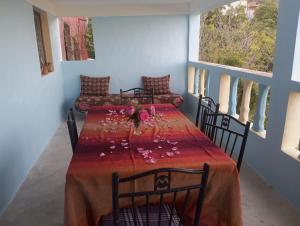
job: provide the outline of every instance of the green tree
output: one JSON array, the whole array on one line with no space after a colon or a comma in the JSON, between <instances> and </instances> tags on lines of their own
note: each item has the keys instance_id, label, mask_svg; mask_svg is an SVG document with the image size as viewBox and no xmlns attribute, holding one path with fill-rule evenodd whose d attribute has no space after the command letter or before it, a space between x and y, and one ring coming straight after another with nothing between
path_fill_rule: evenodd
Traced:
<instances>
[{"instance_id":1,"label":"green tree","mask_svg":"<svg viewBox=\"0 0 300 226\"><path fill-rule=\"evenodd\" d=\"M89 56L89 58L94 59L95 59L95 51L94 46L93 33L92 24L92 20L90 17L88 20L88 23L86 35L86 45Z\"/></svg>"},{"instance_id":2,"label":"green tree","mask_svg":"<svg viewBox=\"0 0 300 226\"><path fill-rule=\"evenodd\" d=\"M241 5L234 7L230 5L216 9L202 15L201 20L201 27L200 48L199 59L205 61L232 66L267 72L271 72L273 68L274 55L276 35L278 8L278 4L277 0L265 0L258 6L252 19L247 15L245 7ZM258 92L258 84L254 83L252 88L249 117L252 122L254 116L256 107ZM238 95L237 106L240 106L244 80L241 79L238 88ZM236 110L239 114L239 109ZM268 103L267 110L269 105Z\"/></svg>"}]
</instances>

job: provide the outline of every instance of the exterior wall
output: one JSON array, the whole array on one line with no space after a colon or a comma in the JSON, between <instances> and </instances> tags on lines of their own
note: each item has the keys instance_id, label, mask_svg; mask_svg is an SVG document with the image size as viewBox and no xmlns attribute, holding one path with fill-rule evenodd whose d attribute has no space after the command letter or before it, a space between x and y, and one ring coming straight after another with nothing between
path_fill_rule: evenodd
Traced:
<instances>
[{"instance_id":1,"label":"exterior wall","mask_svg":"<svg viewBox=\"0 0 300 226\"><path fill-rule=\"evenodd\" d=\"M96 59L89 61L76 61L70 62L66 61L62 63L64 79L64 87L66 102L66 106L72 106L75 99L80 94L80 84L79 77L81 74L106 76L111 75L110 88L110 93L119 93L119 88L126 89L137 87L141 87L141 75L155 76L171 74L171 91L179 93L185 93L188 34L188 16L154 16L146 17L119 17L93 18L94 43L95 47Z\"/></svg>"},{"instance_id":2,"label":"exterior wall","mask_svg":"<svg viewBox=\"0 0 300 226\"><path fill-rule=\"evenodd\" d=\"M78 42L80 47L80 54L81 60L86 60L89 58L86 46L86 39L85 37L87 29L87 25L88 19L84 17L62 17L59 19L60 27L60 35L62 54L62 59L65 60L67 59L66 54L66 49L64 35L64 24L65 24L69 25L70 29L70 37L75 39L79 41Z\"/></svg>"},{"instance_id":3,"label":"exterior wall","mask_svg":"<svg viewBox=\"0 0 300 226\"><path fill-rule=\"evenodd\" d=\"M58 24L56 19L49 17L49 23L51 34L54 62L54 71L48 75L43 77L41 75L34 24L33 10L31 5L22 0L0 1L0 25L1 29L0 44L0 60L1 64L0 69L1 80L0 85L0 104L1 102L0 132L0 215L13 197L15 193L25 178L28 172L52 136L62 120L63 91L61 69L59 61L59 49Z\"/></svg>"}]
</instances>

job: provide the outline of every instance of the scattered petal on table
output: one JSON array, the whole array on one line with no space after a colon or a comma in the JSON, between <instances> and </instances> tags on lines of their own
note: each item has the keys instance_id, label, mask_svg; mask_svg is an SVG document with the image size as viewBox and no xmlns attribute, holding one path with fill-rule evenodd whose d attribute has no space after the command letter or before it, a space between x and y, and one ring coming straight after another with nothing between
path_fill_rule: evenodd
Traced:
<instances>
[{"instance_id":1,"label":"scattered petal on table","mask_svg":"<svg viewBox=\"0 0 300 226\"><path fill-rule=\"evenodd\" d=\"M160 141L158 139L154 139L153 141L154 143L158 143Z\"/></svg>"},{"instance_id":2,"label":"scattered petal on table","mask_svg":"<svg viewBox=\"0 0 300 226\"><path fill-rule=\"evenodd\" d=\"M175 151L179 149L177 147L173 147L172 150L173 151Z\"/></svg>"},{"instance_id":3,"label":"scattered petal on table","mask_svg":"<svg viewBox=\"0 0 300 226\"><path fill-rule=\"evenodd\" d=\"M123 139L122 142L127 142L127 140L125 139Z\"/></svg>"},{"instance_id":4,"label":"scattered petal on table","mask_svg":"<svg viewBox=\"0 0 300 226\"><path fill-rule=\"evenodd\" d=\"M102 154L101 152L99 156L102 157L106 156L106 154L102 152Z\"/></svg>"},{"instance_id":5,"label":"scattered petal on table","mask_svg":"<svg viewBox=\"0 0 300 226\"><path fill-rule=\"evenodd\" d=\"M180 154L180 151L175 151L175 154L178 155Z\"/></svg>"},{"instance_id":6,"label":"scattered petal on table","mask_svg":"<svg viewBox=\"0 0 300 226\"><path fill-rule=\"evenodd\" d=\"M157 160L153 158L149 158L151 159L147 159L145 162L149 164L153 164L157 163Z\"/></svg>"},{"instance_id":7,"label":"scattered petal on table","mask_svg":"<svg viewBox=\"0 0 300 226\"><path fill-rule=\"evenodd\" d=\"M158 146L158 149L162 149L162 147L160 146Z\"/></svg>"},{"instance_id":8,"label":"scattered petal on table","mask_svg":"<svg viewBox=\"0 0 300 226\"><path fill-rule=\"evenodd\" d=\"M175 141L176 142L169 142L173 145L177 145L179 143Z\"/></svg>"},{"instance_id":9,"label":"scattered petal on table","mask_svg":"<svg viewBox=\"0 0 300 226\"><path fill-rule=\"evenodd\" d=\"M114 145L109 147L111 148L109 149L113 149L112 150L116 148L116 146Z\"/></svg>"},{"instance_id":10,"label":"scattered petal on table","mask_svg":"<svg viewBox=\"0 0 300 226\"><path fill-rule=\"evenodd\" d=\"M128 146L128 143L121 143L122 146Z\"/></svg>"},{"instance_id":11,"label":"scattered petal on table","mask_svg":"<svg viewBox=\"0 0 300 226\"><path fill-rule=\"evenodd\" d=\"M124 149L128 149L128 146L125 146Z\"/></svg>"},{"instance_id":12,"label":"scattered petal on table","mask_svg":"<svg viewBox=\"0 0 300 226\"><path fill-rule=\"evenodd\" d=\"M143 151L145 149L143 148L137 148L137 151Z\"/></svg>"},{"instance_id":13,"label":"scattered petal on table","mask_svg":"<svg viewBox=\"0 0 300 226\"><path fill-rule=\"evenodd\" d=\"M166 152L166 154L169 158L170 157L174 156L174 153L172 152Z\"/></svg>"},{"instance_id":14,"label":"scattered petal on table","mask_svg":"<svg viewBox=\"0 0 300 226\"><path fill-rule=\"evenodd\" d=\"M113 140L111 140L110 143L114 144L116 142Z\"/></svg>"}]
</instances>

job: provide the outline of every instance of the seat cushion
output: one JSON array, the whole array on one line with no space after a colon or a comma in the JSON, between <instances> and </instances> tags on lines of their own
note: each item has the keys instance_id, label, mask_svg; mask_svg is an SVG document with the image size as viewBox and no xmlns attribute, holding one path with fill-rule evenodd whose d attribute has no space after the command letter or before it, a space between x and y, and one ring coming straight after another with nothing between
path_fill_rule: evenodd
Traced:
<instances>
[{"instance_id":1,"label":"seat cushion","mask_svg":"<svg viewBox=\"0 0 300 226\"><path fill-rule=\"evenodd\" d=\"M96 106L111 105L120 105L121 103L121 99L119 94L112 94L108 96L93 96L81 95L77 98L75 102L75 106L76 110L81 111L79 112L84 112L88 111L90 107Z\"/></svg>"},{"instance_id":2,"label":"seat cushion","mask_svg":"<svg viewBox=\"0 0 300 226\"><path fill-rule=\"evenodd\" d=\"M134 226L133 209L134 208L127 208L125 209L120 209L119 214L119 226ZM158 225L159 215L159 205L149 205L149 226L156 226ZM142 206L138 208L135 208L137 224L139 226L147 225L147 210L146 206ZM163 204L161 210L161 226L169 226L169 222L171 214L171 206L169 205ZM109 226L113 225L113 218L112 213L108 215L103 217L100 225L105 226ZM178 226L180 222L180 218L178 216L175 208L174 208L172 216L172 220L171 225L174 226Z\"/></svg>"},{"instance_id":3,"label":"seat cushion","mask_svg":"<svg viewBox=\"0 0 300 226\"><path fill-rule=\"evenodd\" d=\"M83 75L80 76L81 86L81 95L96 96L105 96L109 95L109 84L110 78L109 76L105 77L91 77Z\"/></svg>"},{"instance_id":4,"label":"seat cushion","mask_svg":"<svg viewBox=\"0 0 300 226\"><path fill-rule=\"evenodd\" d=\"M77 98L75 102L75 106L76 110L80 112L84 112L88 111L90 107L96 106L111 105L129 105L132 100L131 98L121 100L121 98L119 94L112 94L108 96L97 96L81 95ZM154 95L154 103L157 104L163 104L168 103L172 104L177 107L181 106L183 102L183 98L181 95L172 93L171 94L159 95ZM139 104L147 104L151 103L151 99L147 98L138 98L137 100Z\"/></svg>"},{"instance_id":5,"label":"seat cushion","mask_svg":"<svg viewBox=\"0 0 300 226\"><path fill-rule=\"evenodd\" d=\"M181 95L173 93L169 93L171 94L159 95L155 95L154 98L154 103L157 104L161 104L168 103L172 104L176 107L178 108L182 105L183 101L183 97Z\"/></svg>"},{"instance_id":6,"label":"seat cushion","mask_svg":"<svg viewBox=\"0 0 300 226\"><path fill-rule=\"evenodd\" d=\"M171 93L170 92L169 82L170 80L170 75L165 75L167 76L159 77L148 77L144 76L142 77L144 89L148 90L152 90L153 88L154 94L154 95L167 94Z\"/></svg>"}]
</instances>

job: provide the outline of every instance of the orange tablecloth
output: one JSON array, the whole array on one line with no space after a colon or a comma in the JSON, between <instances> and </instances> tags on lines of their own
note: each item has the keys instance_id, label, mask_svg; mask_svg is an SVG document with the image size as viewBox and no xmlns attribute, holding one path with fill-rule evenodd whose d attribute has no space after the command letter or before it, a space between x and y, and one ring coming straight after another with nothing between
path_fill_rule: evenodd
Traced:
<instances>
[{"instance_id":1,"label":"orange tablecloth","mask_svg":"<svg viewBox=\"0 0 300 226\"><path fill-rule=\"evenodd\" d=\"M151 122L142 125L143 134L139 136L133 134L133 129L128 123L123 112L124 106L115 106L95 107L89 111L78 142L75 153L72 158L66 177L65 194L65 226L96 226L101 216L110 213L112 209L111 192L111 174L116 171L123 177L155 168L168 167L189 168L200 169L205 161L209 163L211 167L201 221L203 226L242 226L242 217L240 195L239 178L235 163L205 136L179 111L173 105L155 105L158 114L162 118L155 123ZM137 150L139 148L152 150L151 155L157 163L151 164L146 161ZM177 149L176 154L171 150L175 145ZM147 183L134 186L146 187ZM173 152L174 156L168 156L167 152Z\"/></svg>"}]
</instances>

